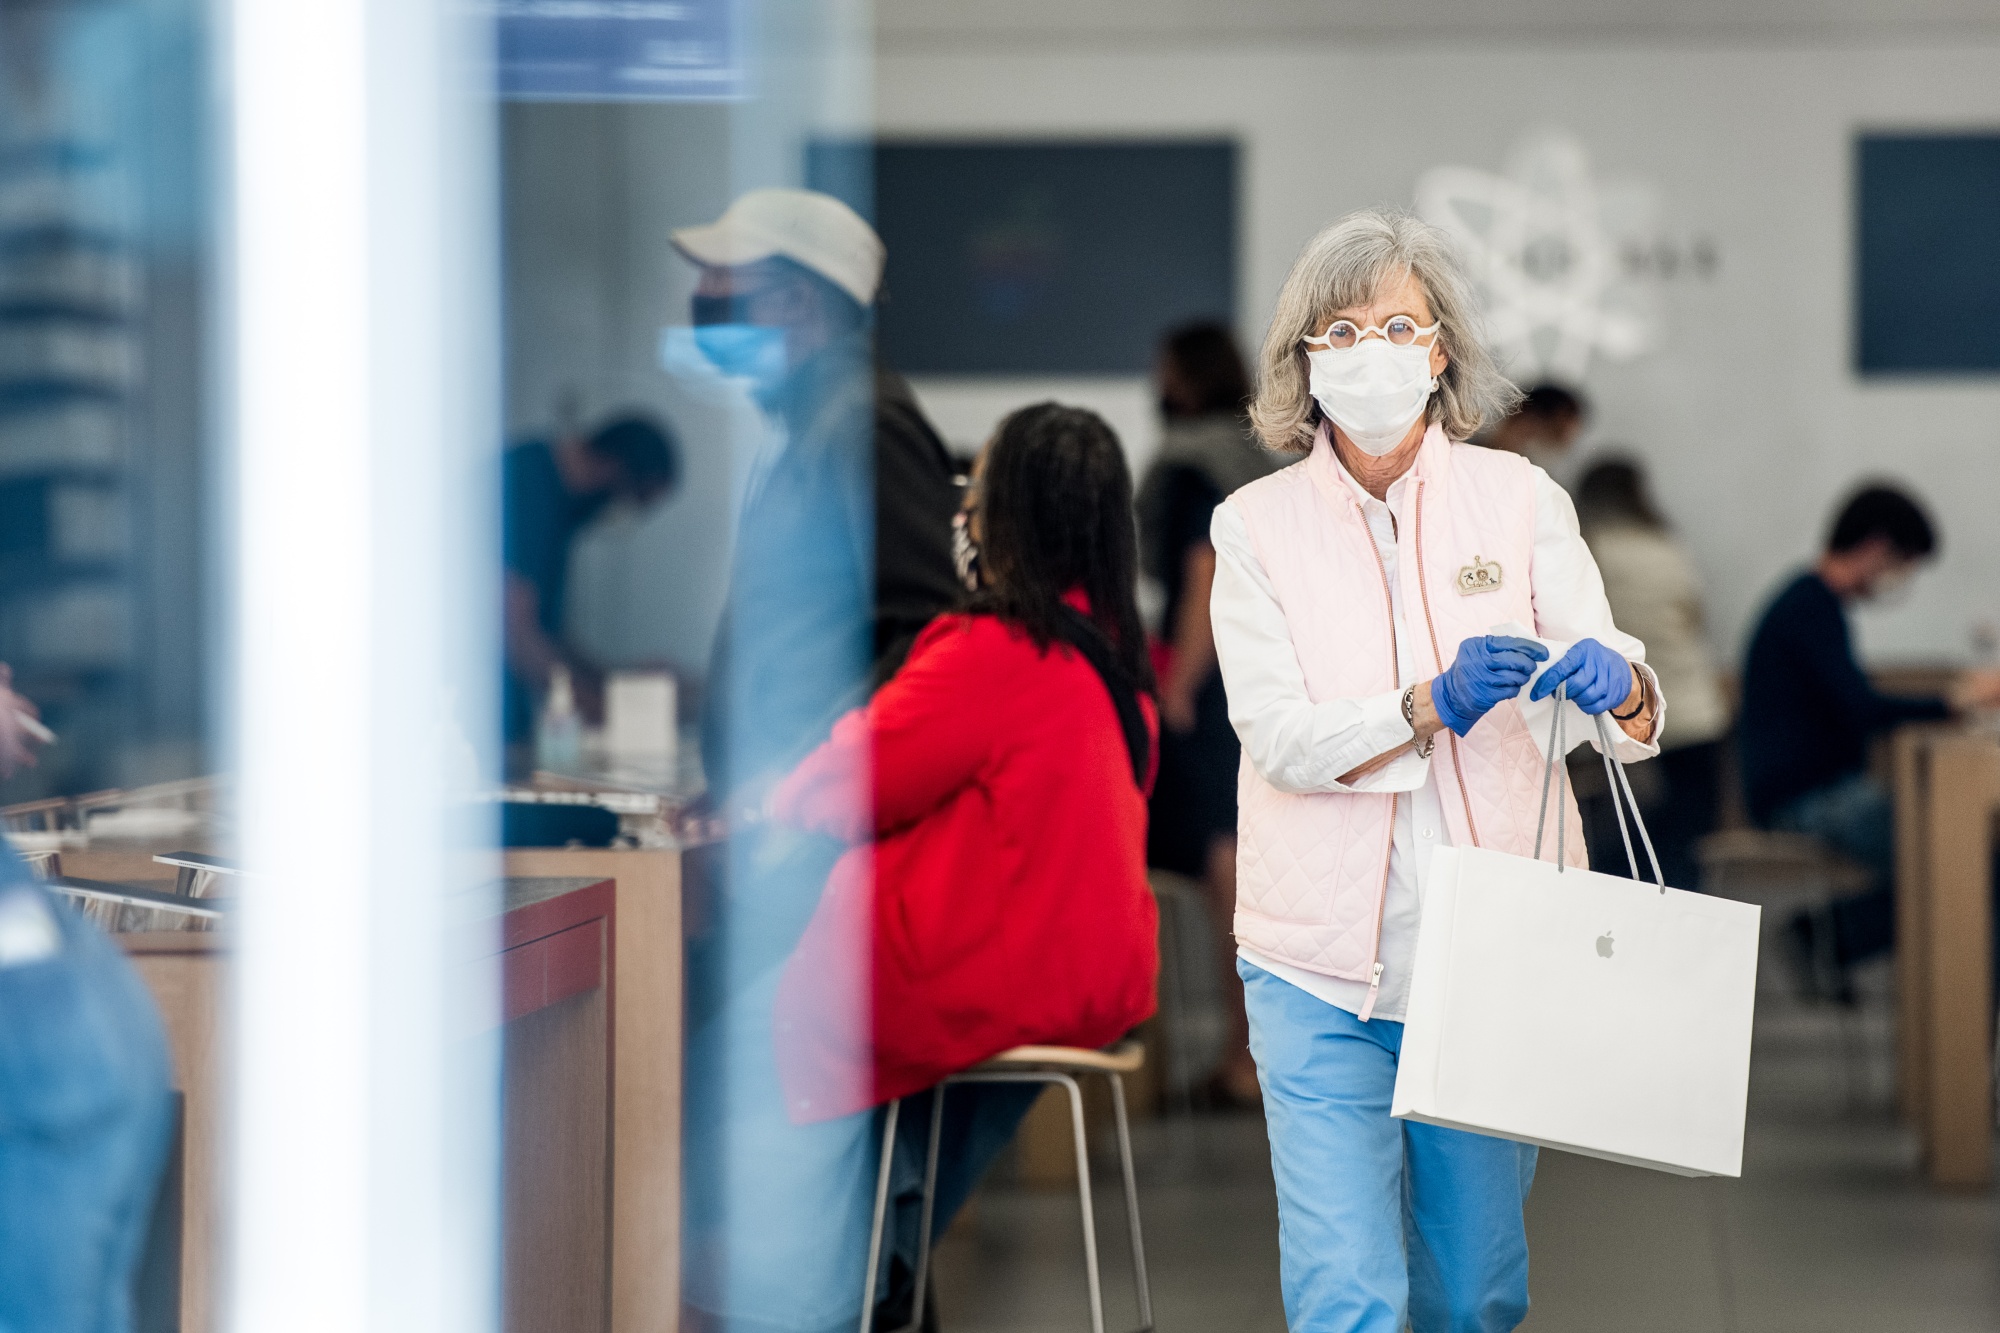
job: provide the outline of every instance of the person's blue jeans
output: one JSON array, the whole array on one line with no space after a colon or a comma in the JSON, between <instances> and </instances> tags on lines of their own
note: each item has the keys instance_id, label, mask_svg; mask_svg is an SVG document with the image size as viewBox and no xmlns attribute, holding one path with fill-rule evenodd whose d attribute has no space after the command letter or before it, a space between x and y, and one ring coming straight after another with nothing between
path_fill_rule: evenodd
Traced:
<instances>
[{"instance_id":1,"label":"person's blue jeans","mask_svg":"<svg viewBox=\"0 0 2000 1333\"><path fill-rule=\"evenodd\" d=\"M1538 1156L1533 1146L1389 1117L1404 1024L1379 1019L1366 1023L1263 970L1238 960L1246 991L1252 1051L1258 1068L1278 1193L1283 1299L1291 1333L1493 1333L1514 1329L1528 1314L1527 1251L1523 1213Z\"/></svg>"},{"instance_id":2,"label":"person's blue jeans","mask_svg":"<svg viewBox=\"0 0 2000 1333\"><path fill-rule=\"evenodd\" d=\"M150 996L122 953L91 925L30 881L10 851L0 851L0 895L38 895L60 926L62 949L44 958L0 967L0 1333L130 1333L133 1286L164 1161L171 1109L166 1041Z\"/></svg>"},{"instance_id":3,"label":"person's blue jeans","mask_svg":"<svg viewBox=\"0 0 2000 1333\"><path fill-rule=\"evenodd\" d=\"M1884 786L1865 774L1856 774L1804 794L1779 808L1769 821L1773 828L1813 836L1866 868L1871 880L1865 892L1834 902L1831 907L1835 959L1841 968L1883 954L1893 946L1895 935L1895 850L1893 801Z\"/></svg>"}]
</instances>

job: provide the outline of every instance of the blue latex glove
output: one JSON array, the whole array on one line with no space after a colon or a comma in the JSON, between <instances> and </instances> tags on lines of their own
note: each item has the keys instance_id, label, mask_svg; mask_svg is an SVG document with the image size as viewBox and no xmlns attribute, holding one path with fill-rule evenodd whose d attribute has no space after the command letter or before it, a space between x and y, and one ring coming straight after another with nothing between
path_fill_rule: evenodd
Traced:
<instances>
[{"instance_id":1,"label":"blue latex glove","mask_svg":"<svg viewBox=\"0 0 2000 1333\"><path fill-rule=\"evenodd\" d=\"M1596 715L1617 707L1630 696L1635 684L1634 669L1624 657L1595 640L1587 638L1574 643L1560 660L1542 675L1531 692L1531 700L1539 701L1554 693L1558 685L1567 683L1567 698L1576 703L1587 715Z\"/></svg>"},{"instance_id":2,"label":"blue latex glove","mask_svg":"<svg viewBox=\"0 0 2000 1333\"><path fill-rule=\"evenodd\" d=\"M1548 650L1536 640L1509 636L1483 636L1463 640L1452 665L1431 682L1431 699L1441 721L1456 734L1463 736L1496 704L1516 696L1535 671L1537 664L1548 659Z\"/></svg>"}]
</instances>

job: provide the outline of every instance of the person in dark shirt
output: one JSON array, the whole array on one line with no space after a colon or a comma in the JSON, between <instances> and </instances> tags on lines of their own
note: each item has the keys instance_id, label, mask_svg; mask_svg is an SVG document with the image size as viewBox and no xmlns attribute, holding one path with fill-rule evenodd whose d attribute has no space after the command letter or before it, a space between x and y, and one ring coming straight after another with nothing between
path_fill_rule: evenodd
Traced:
<instances>
[{"instance_id":1,"label":"person in dark shirt","mask_svg":"<svg viewBox=\"0 0 2000 1333\"><path fill-rule=\"evenodd\" d=\"M1866 893L1837 902L1827 913L1802 913L1789 924L1784 942L1809 988L1845 996L1847 967L1885 951L1893 945L1893 815L1890 794L1865 770L1870 739L1901 723L1944 718L1959 709L2000 703L2000 673L1970 672L1959 677L1945 697L1898 697L1877 692L1855 659L1846 613L1847 606L1892 595L1937 551L1936 531L1915 500L1893 488L1873 485L1858 492L1840 511L1819 561L1783 587L1764 611L1750 642L1743 675L1739 743L1746 805L1758 825L1815 836L1867 867L1872 880Z\"/></svg>"},{"instance_id":2,"label":"person in dark shirt","mask_svg":"<svg viewBox=\"0 0 2000 1333\"><path fill-rule=\"evenodd\" d=\"M1512 413L1483 433L1475 443L1520 454L1569 489L1574 481L1576 442L1582 432L1590 412L1589 404L1580 394L1558 384L1544 383L1530 387Z\"/></svg>"},{"instance_id":3,"label":"person in dark shirt","mask_svg":"<svg viewBox=\"0 0 2000 1333\"><path fill-rule=\"evenodd\" d=\"M759 189L738 198L714 224L675 231L672 244L701 270L692 301L692 342L714 371L747 386L778 438L751 471L738 519L726 599L703 691L702 758L711 800L731 826L704 926L690 939L685 977L688 1030L687 1174L684 1237L690 1318L696 1326L814 1333L848 1319L848 1295L822 1309L815 1294L849 1292L863 1270L865 1240L829 1219L841 1202L814 1192L862 1160L817 1126L789 1126L775 1081L773 979L805 929L843 845L831 838L774 827L761 819L764 794L901 665L923 627L965 595L953 561L953 523L962 495L945 449L902 379L875 361L871 321L885 254L871 226L838 199L808 190ZM938 1168L939 1198L959 1197L984 1161L969 1145L1006 1142L1019 1111L1005 1098L953 1095ZM757 1238L760 1260L781 1254L786 1282L751 1281L757 1266L733 1261L746 1217L763 1215L772 1197L750 1185L774 1171L785 1181L785 1225ZM890 1261L875 1327L900 1328L916 1321L910 1265ZM830 985L837 1002L871 1004L863 989Z\"/></svg>"},{"instance_id":4,"label":"person in dark shirt","mask_svg":"<svg viewBox=\"0 0 2000 1333\"><path fill-rule=\"evenodd\" d=\"M788 769L847 711L893 674L926 624L961 596L950 540L961 493L946 450L902 378L875 360L871 323L884 255L873 229L837 199L806 190L765 189L743 195L715 224L675 232L674 246L701 269L692 307L695 342L720 372L747 381L758 404L783 432L783 447L754 471L740 515L724 616L713 648L704 701L702 752L709 787L719 798Z\"/></svg>"},{"instance_id":5,"label":"person in dark shirt","mask_svg":"<svg viewBox=\"0 0 2000 1333\"><path fill-rule=\"evenodd\" d=\"M1163 341L1156 374L1165 428L1161 450L1145 476L1137 501L1143 566L1165 591L1158 656L1162 721L1160 772L1150 802L1148 865L1199 880L1207 890L1219 951L1216 963L1231 1019L1224 1060L1207 1090L1211 1102L1222 1107L1257 1103L1256 1066L1249 1055L1242 983L1236 972L1233 934L1239 742L1231 725L1208 612L1217 558L1209 536L1214 509L1232 492L1280 467L1284 461L1258 445L1248 427L1249 377L1233 338L1224 326L1204 322L1175 330Z\"/></svg>"},{"instance_id":6,"label":"person in dark shirt","mask_svg":"<svg viewBox=\"0 0 2000 1333\"><path fill-rule=\"evenodd\" d=\"M511 747L532 739L536 711L556 665L569 667L581 710L594 720L601 710L601 674L564 642L569 558L576 535L613 501L621 498L646 507L671 494L679 480L679 452L667 430L647 417L625 413L588 433L567 435L553 442L531 441L516 445L504 454L502 491L504 584L503 641L507 668L504 689L504 737Z\"/></svg>"}]
</instances>

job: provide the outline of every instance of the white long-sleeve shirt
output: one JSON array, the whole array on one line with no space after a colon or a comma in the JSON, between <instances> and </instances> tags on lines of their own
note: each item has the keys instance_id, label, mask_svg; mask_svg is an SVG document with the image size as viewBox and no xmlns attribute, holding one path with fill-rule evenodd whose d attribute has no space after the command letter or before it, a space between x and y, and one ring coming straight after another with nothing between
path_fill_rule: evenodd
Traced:
<instances>
[{"instance_id":1,"label":"white long-sleeve shirt","mask_svg":"<svg viewBox=\"0 0 2000 1333\"><path fill-rule=\"evenodd\" d=\"M1336 461L1336 473L1358 501L1380 555L1389 587L1398 662L1397 688L1377 695L1316 701L1310 697L1275 589L1252 548L1243 514L1230 500L1216 507L1210 533L1218 557L1210 613L1232 721L1251 764L1272 786L1293 793L1338 792L1412 793L1397 804L1379 947L1381 987L1372 1016L1401 1022L1407 1011L1409 981L1431 852L1450 841L1429 760L1410 749L1349 786L1339 777L1414 738L1401 710L1401 693L1419 680L1399 582L1400 539L1393 513L1408 477L1392 482L1384 502L1368 494ZM1643 663L1644 645L1615 626L1596 565L1583 541L1571 499L1541 468L1536 468L1532 598L1538 636L1553 640L1593 638L1636 663ZM1239 945L1239 957L1341 1008L1360 1014L1367 999L1369 984L1310 972ZM1613 728L1616 755L1627 763L1658 752Z\"/></svg>"}]
</instances>

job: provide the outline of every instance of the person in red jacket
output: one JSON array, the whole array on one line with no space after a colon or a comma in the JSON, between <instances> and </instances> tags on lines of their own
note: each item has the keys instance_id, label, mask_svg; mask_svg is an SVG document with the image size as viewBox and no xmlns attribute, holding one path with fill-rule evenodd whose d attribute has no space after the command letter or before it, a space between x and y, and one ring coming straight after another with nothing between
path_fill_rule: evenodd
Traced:
<instances>
[{"instance_id":1,"label":"person in red jacket","mask_svg":"<svg viewBox=\"0 0 2000 1333\"><path fill-rule=\"evenodd\" d=\"M828 1328L848 1313L862 1270L882 1105L903 1097L890 1254L914 1265L916 1208L931 1089L939 1080L1022 1043L1104 1046L1153 1012L1157 963L1155 908L1145 874L1146 789L1152 777L1157 727L1145 641L1135 604L1136 548L1130 476L1114 433L1091 412L1045 403L1010 415L980 459L961 526L961 564L973 589L962 611L940 617L922 633L901 671L774 789L765 806L774 823L850 843L776 986L769 1020L784 1113L799 1142L819 1142L838 1187L800 1180L800 1155L778 1151L793 1176L751 1191L779 1205L754 1214L772 1225L734 1237L762 1257L731 1256L743 1290L784 1283L792 1329ZM968 1084L950 1091L934 1228L939 1234L1032 1103L1035 1088ZM820 1251L794 1249L773 1219L817 1200Z\"/></svg>"}]
</instances>

